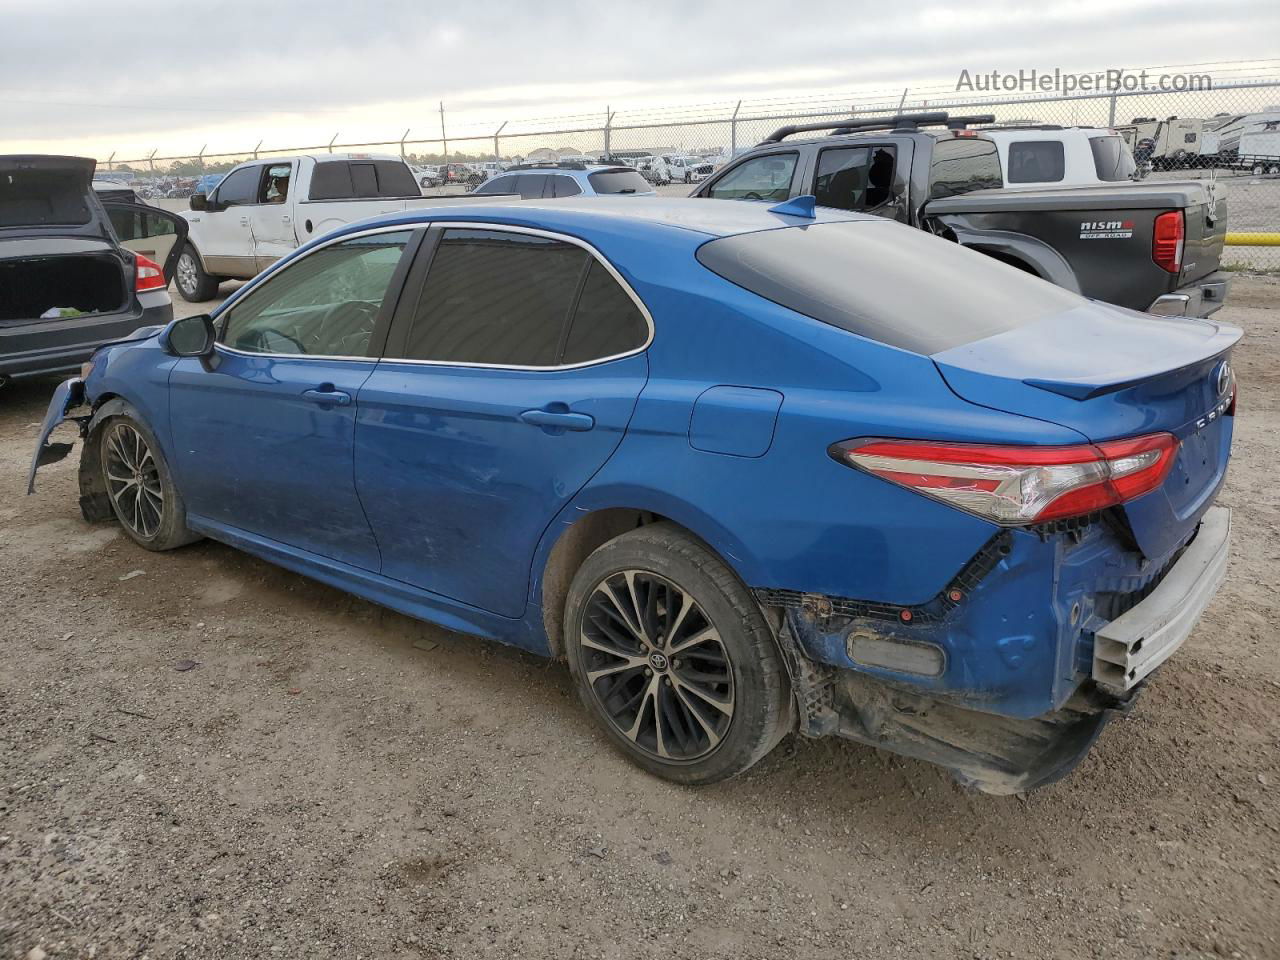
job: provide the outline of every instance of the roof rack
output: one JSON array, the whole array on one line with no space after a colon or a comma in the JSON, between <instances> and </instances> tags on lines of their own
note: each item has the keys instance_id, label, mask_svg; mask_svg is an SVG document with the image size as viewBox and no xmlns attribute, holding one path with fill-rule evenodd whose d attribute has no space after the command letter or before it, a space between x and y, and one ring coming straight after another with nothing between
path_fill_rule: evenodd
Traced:
<instances>
[{"instance_id":1,"label":"roof rack","mask_svg":"<svg viewBox=\"0 0 1280 960\"><path fill-rule=\"evenodd\" d=\"M545 169L551 168L558 169L585 170L590 166L598 166L623 165L613 163L612 161L594 160L578 161L580 160L562 161L537 161L518 164L507 167L506 171L518 170Z\"/></svg>"},{"instance_id":2,"label":"roof rack","mask_svg":"<svg viewBox=\"0 0 1280 960\"><path fill-rule=\"evenodd\" d=\"M995 116L991 114L951 117L945 112L931 112L931 113L903 114L873 118L850 118L843 120L783 126L763 140L761 144L777 143L797 133L824 130L831 130L833 135L841 135L856 132L876 130L899 130L914 131L921 126L944 125L953 130L964 129L970 124L990 124L995 122Z\"/></svg>"}]
</instances>

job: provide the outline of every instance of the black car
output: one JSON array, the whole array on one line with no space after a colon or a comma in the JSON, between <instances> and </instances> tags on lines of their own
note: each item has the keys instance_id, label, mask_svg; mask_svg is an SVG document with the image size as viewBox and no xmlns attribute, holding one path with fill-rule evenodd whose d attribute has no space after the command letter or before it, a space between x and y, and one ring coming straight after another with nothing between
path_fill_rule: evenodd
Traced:
<instances>
[{"instance_id":1,"label":"black car","mask_svg":"<svg viewBox=\"0 0 1280 960\"><path fill-rule=\"evenodd\" d=\"M188 228L181 216L141 203L99 196L93 185L94 159L33 155L0 156L0 383L12 378L59 372L77 368L102 344L128 335L140 327L167 323L172 317L172 301L166 289Z\"/></svg>"}]
</instances>

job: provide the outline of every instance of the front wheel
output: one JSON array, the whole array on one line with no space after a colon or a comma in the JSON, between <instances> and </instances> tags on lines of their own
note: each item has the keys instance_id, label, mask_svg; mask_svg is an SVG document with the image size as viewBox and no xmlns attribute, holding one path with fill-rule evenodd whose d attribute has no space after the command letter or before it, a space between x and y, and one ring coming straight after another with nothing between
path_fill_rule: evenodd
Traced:
<instances>
[{"instance_id":1,"label":"front wheel","mask_svg":"<svg viewBox=\"0 0 1280 960\"><path fill-rule=\"evenodd\" d=\"M581 700L615 746L630 760L653 774L682 784L706 784L739 775L764 757L789 729L791 716L786 676L772 634L753 598L735 574L702 543L673 525L664 522L624 534L591 553L573 579L566 605L565 649Z\"/></svg>"},{"instance_id":2,"label":"front wheel","mask_svg":"<svg viewBox=\"0 0 1280 960\"><path fill-rule=\"evenodd\" d=\"M175 272L175 281L179 294L188 302L205 302L216 298L220 280L206 273L198 255L191 245L186 245L179 257Z\"/></svg>"},{"instance_id":3,"label":"front wheel","mask_svg":"<svg viewBox=\"0 0 1280 960\"><path fill-rule=\"evenodd\" d=\"M151 431L130 412L107 419L98 431L98 456L103 484L115 515L125 533L140 546L153 551L169 550L198 539L186 526L185 505L173 481L169 467Z\"/></svg>"}]
</instances>

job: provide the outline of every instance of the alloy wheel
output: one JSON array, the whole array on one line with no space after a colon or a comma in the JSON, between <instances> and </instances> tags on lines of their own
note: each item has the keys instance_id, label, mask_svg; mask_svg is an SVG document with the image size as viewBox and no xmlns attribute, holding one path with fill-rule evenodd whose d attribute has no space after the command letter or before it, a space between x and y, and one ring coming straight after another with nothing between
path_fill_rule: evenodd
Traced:
<instances>
[{"instance_id":1,"label":"alloy wheel","mask_svg":"<svg viewBox=\"0 0 1280 960\"><path fill-rule=\"evenodd\" d=\"M181 289L190 294L194 294L197 284L196 268L192 255L184 252L180 257L175 270L178 284Z\"/></svg>"},{"instance_id":2,"label":"alloy wheel","mask_svg":"<svg viewBox=\"0 0 1280 960\"><path fill-rule=\"evenodd\" d=\"M164 495L157 462L145 439L136 428L126 422L118 422L109 427L104 446L104 468L106 484L120 521L142 539L152 539L159 532L164 512Z\"/></svg>"},{"instance_id":3,"label":"alloy wheel","mask_svg":"<svg viewBox=\"0 0 1280 960\"><path fill-rule=\"evenodd\" d=\"M665 761L688 762L706 757L721 744L733 720L735 697L732 668L720 633L696 601L672 582L646 571L626 570L609 576L596 585L585 606L580 633L585 679L603 713L613 727L644 752Z\"/></svg>"}]
</instances>

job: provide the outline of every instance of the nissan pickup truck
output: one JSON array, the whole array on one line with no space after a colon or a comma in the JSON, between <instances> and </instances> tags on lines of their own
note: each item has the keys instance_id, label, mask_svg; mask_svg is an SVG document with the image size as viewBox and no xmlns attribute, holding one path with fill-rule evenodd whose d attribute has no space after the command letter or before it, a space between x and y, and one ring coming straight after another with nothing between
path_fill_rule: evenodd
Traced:
<instances>
[{"instance_id":1,"label":"nissan pickup truck","mask_svg":"<svg viewBox=\"0 0 1280 960\"><path fill-rule=\"evenodd\" d=\"M1085 296L1152 314L1205 317L1222 307L1230 282L1219 268L1226 232L1226 201L1211 184L1199 181L1123 182L1067 187L1006 188L996 143L968 125L994 123L992 115L954 117L943 112L785 126L700 185L690 196L773 202L811 196L816 205L875 214L940 235ZM822 137L792 139L797 133L831 131Z\"/></svg>"},{"instance_id":2,"label":"nissan pickup truck","mask_svg":"<svg viewBox=\"0 0 1280 960\"><path fill-rule=\"evenodd\" d=\"M354 221L413 208L493 201L494 197L473 198L469 195L424 196L410 167L399 156L327 153L255 160L237 166L225 175L210 194L196 193L191 196L187 240L177 260L176 283L179 294L190 303L214 300L222 280L252 278L309 240Z\"/></svg>"}]
</instances>

